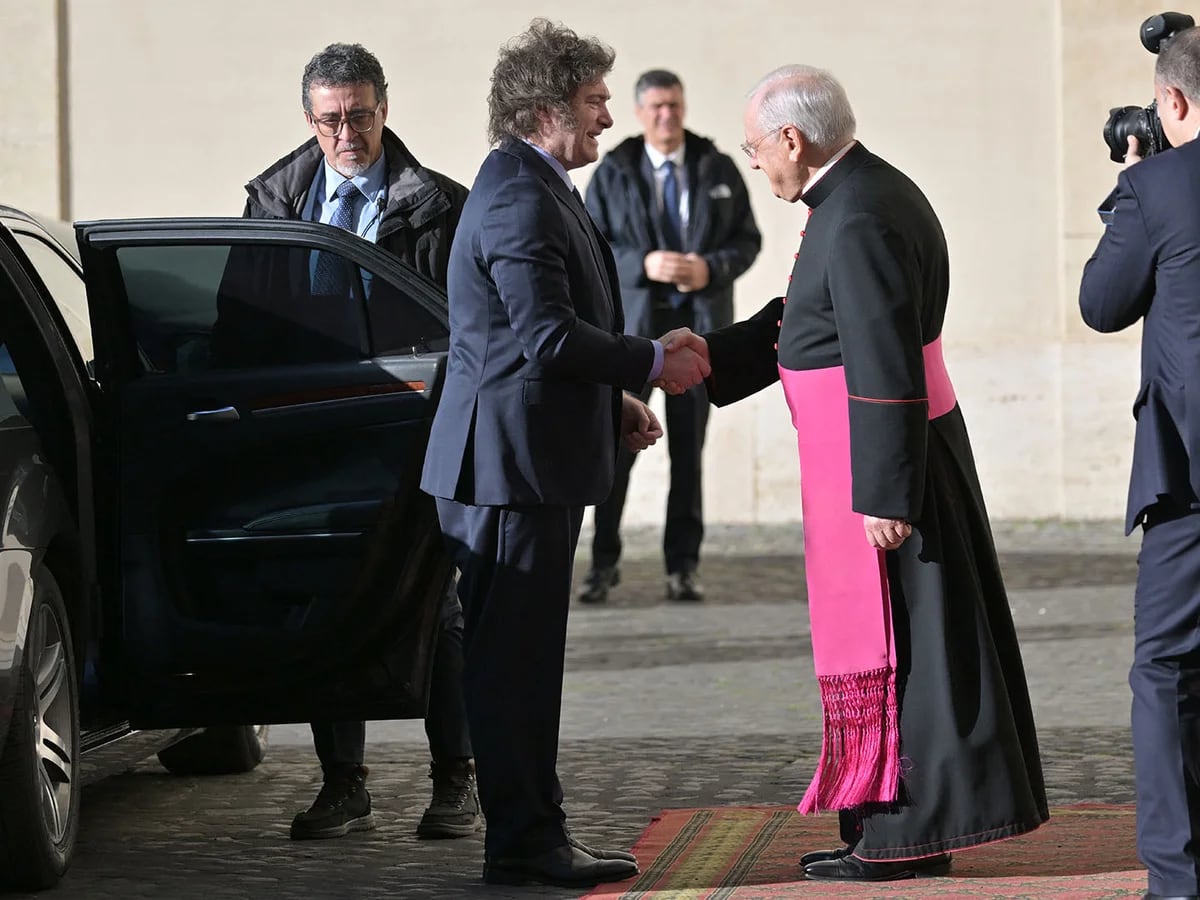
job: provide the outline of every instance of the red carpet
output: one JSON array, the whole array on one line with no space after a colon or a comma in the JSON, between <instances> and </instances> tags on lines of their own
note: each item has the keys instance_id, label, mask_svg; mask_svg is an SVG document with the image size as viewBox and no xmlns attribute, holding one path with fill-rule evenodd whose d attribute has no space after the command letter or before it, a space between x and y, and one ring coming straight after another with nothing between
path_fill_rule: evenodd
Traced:
<instances>
[{"instance_id":1,"label":"red carpet","mask_svg":"<svg viewBox=\"0 0 1200 900\"><path fill-rule=\"evenodd\" d=\"M875 884L835 884L803 880L796 861L806 851L837 846L836 816L802 817L791 808L737 807L666 811L652 821L635 846L643 874L630 881L600 886L587 897L609 900L624 898L711 900L757 900L761 898L842 896L899 898L928 897L1058 898L1064 900L1141 897L1146 888L1146 874L1136 857L1133 806L1079 805L1052 809L1050 822L1030 834L955 854L950 876Z\"/></svg>"}]
</instances>

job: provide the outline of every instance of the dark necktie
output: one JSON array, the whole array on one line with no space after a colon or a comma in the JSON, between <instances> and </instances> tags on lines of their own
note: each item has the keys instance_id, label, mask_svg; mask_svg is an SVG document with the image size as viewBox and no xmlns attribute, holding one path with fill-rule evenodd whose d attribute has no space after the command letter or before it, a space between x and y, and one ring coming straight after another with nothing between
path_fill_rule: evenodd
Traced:
<instances>
[{"instance_id":1,"label":"dark necktie","mask_svg":"<svg viewBox=\"0 0 1200 900\"><path fill-rule=\"evenodd\" d=\"M680 192L675 163L668 159L663 165L665 176L663 182L663 205L661 225L665 249L679 252L683 251L682 224L680 210ZM672 308L679 308L689 301L690 295L672 290L667 297Z\"/></svg>"},{"instance_id":2,"label":"dark necktie","mask_svg":"<svg viewBox=\"0 0 1200 900\"><path fill-rule=\"evenodd\" d=\"M663 165L665 175L663 183L663 205L661 225L666 249L679 252L683 250L682 233L682 225L680 213L680 192L675 163L668 159Z\"/></svg>"},{"instance_id":3,"label":"dark necktie","mask_svg":"<svg viewBox=\"0 0 1200 900\"><path fill-rule=\"evenodd\" d=\"M335 253L319 252L313 277L312 289L314 294L332 296L349 296L350 285L346 261ZM342 229L354 232L356 199L362 194L350 180L345 180L336 189L338 203L329 224Z\"/></svg>"}]
</instances>

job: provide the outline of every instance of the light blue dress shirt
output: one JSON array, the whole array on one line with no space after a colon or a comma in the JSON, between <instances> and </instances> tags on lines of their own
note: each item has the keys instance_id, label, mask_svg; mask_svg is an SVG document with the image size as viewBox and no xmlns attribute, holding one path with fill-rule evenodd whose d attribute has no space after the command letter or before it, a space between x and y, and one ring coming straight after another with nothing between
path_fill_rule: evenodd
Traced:
<instances>
[{"instance_id":1,"label":"light blue dress shirt","mask_svg":"<svg viewBox=\"0 0 1200 900\"><path fill-rule=\"evenodd\" d=\"M386 155L381 153L380 158L363 173L349 179L334 170L326 160L319 167L311 185L302 218L306 221L329 223L339 202L336 192L340 185L348 180L358 188L361 196L357 198L355 233L367 240L375 243L379 223L386 200Z\"/></svg>"}]
</instances>

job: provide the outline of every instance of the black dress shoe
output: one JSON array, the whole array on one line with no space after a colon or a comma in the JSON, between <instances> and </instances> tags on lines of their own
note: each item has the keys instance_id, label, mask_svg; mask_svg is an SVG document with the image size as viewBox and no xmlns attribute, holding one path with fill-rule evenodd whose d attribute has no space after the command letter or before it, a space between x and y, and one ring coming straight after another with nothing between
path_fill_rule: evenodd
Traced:
<instances>
[{"instance_id":1,"label":"black dress shoe","mask_svg":"<svg viewBox=\"0 0 1200 900\"><path fill-rule=\"evenodd\" d=\"M598 859L575 846L563 845L530 857L503 857L484 861L483 881L492 884L519 885L533 883L572 888L593 886L599 883L625 880L640 873L636 863L620 859Z\"/></svg>"},{"instance_id":2,"label":"black dress shoe","mask_svg":"<svg viewBox=\"0 0 1200 900\"><path fill-rule=\"evenodd\" d=\"M853 852L853 846L848 846L829 850L821 850L808 852L801 856L799 863L801 870L813 863L834 860L839 860Z\"/></svg>"},{"instance_id":3,"label":"black dress shoe","mask_svg":"<svg viewBox=\"0 0 1200 900\"><path fill-rule=\"evenodd\" d=\"M1147 891L1144 895L1144 900L1200 900L1200 896L1195 894L1177 895L1162 895Z\"/></svg>"},{"instance_id":4,"label":"black dress shoe","mask_svg":"<svg viewBox=\"0 0 1200 900\"><path fill-rule=\"evenodd\" d=\"M567 838L569 845L599 860L622 860L636 864L636 857L631 853L625 851L596 849L584 843L569 832Z\"/></svg>"},{"instance_id":5,"label":"black dress shoe","mask_svg":"<svg viewBox=\"0 0 1200 900\"><path fill-rule=\"evenodd\" d=\"M949 871L951 860L950 853L910 860L881 862L867 861L853 855L847 855L839 859L815 862L805 867L804 872L807 879L814 880L883 881L942 875Z\"/></svg>"},{"instance_id":6,"label":"black dress shoe","mask_svg":"<svg viewBox=\"0 0 1200 900\"><path fill-rule=\"evenodd\" d=\"M698 602L703 600L704 594L703 589L696 579L695 573L691 571L669 573L667 580L667 600L675 602Z\"/></svg>"},{"instance_id":7,"label":"black dress shoe","mask_svg":"<svg viewBox=\"0 0 1200 900\"><path fill-rule=\"evenodd\" d=\"M615 566L594 567L586 576L584 586L577 598L580 602L590 604L598 604L606 601L610 589L618 584L620 580L619 569Z\"/></svg>"}]
</instances>

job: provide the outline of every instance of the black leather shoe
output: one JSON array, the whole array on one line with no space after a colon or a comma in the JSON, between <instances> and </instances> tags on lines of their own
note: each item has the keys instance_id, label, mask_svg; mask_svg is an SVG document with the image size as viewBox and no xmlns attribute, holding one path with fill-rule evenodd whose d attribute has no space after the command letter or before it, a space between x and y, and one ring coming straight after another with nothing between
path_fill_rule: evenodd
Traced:
<instances>
[{"instance_id":1,"label":"black leather shoe","mask_svg":"<svg viewBox=\"0 0 1200 900\"><path fill-rule=\"evenodd\" d=\"M483 880L490 884L519 885L533 883L573 888L594 886L599 883L625 880L638 874L639 870L636 863L618 859L598 859L572 845L563 845L533 856L501 858L484 861Z\"/></svg>"},{"instance_id":2,"label":"black leather shoe","mask_svg":"<svg viewBox=\"0 0 1200 900\"><path fill-rule=\"evenodd\" d=\"M703 589L698 583L694 572L684 571L669 574L667 580L667 600L677 602L697 602L703 600L704 594Z\"/></svg>"},{"instance_id":3,"label":"black leather shoe","mask_svg":"<svg viewBox=\"0 0 1200 900\"><path fill-rule=\"evenodd\" d=\"M881 862L865 861L851 854L838 859L816 862L805 867L804 872L807 879L814 880L884 881L943 875L949 871L951 862L950 854L944 854L912 860Z\"/></svg>"},{"instance_id":4,"label":"black leather shoe","mask_svg":"<svg viewBox=\"0 0 1200 900\"><path fill-rule=\"evenodd\" d=\"M569 845L599 860L622 860L636 864L636 857L631 853L625 851L596 849L584 843L569 832L567 838Z\"/></svg>"},{"instance_id":5,"label":"black leather shoe","mask_svg":"<svg viewBox=\"0 0 1200 900\"><path fill-rule=\"evenodd\" d=\"M1195 894L1177 895L1162 895L1147 891L1144 895L1144 900L1200 900L1200 896Z\"/></svg>"},{"instance_id":6,"label":"black leather shoe","mask_svg":"<svg viewBox=\"0 0 1200 900\"><path fill-rule=\"evenodd\" d=\"M801 870L814 863L841 859L853 852L853 847L847 846L830 850L821 850L808 852L801 856L799 863Z\"/></svg>"},{"instance_id":7,"label":"black leather shoe","mask_svg":"<svg viewBox=\"0 0 1200 900\"><path fill-rule=\"evenodd\" d=\"M610 589L618 584L620 580L619 569L615 566L594 567L586 577L584 586L578 597L580 602L590 604L598 604L606 601Z\"/></svg>"}]
</instances>

